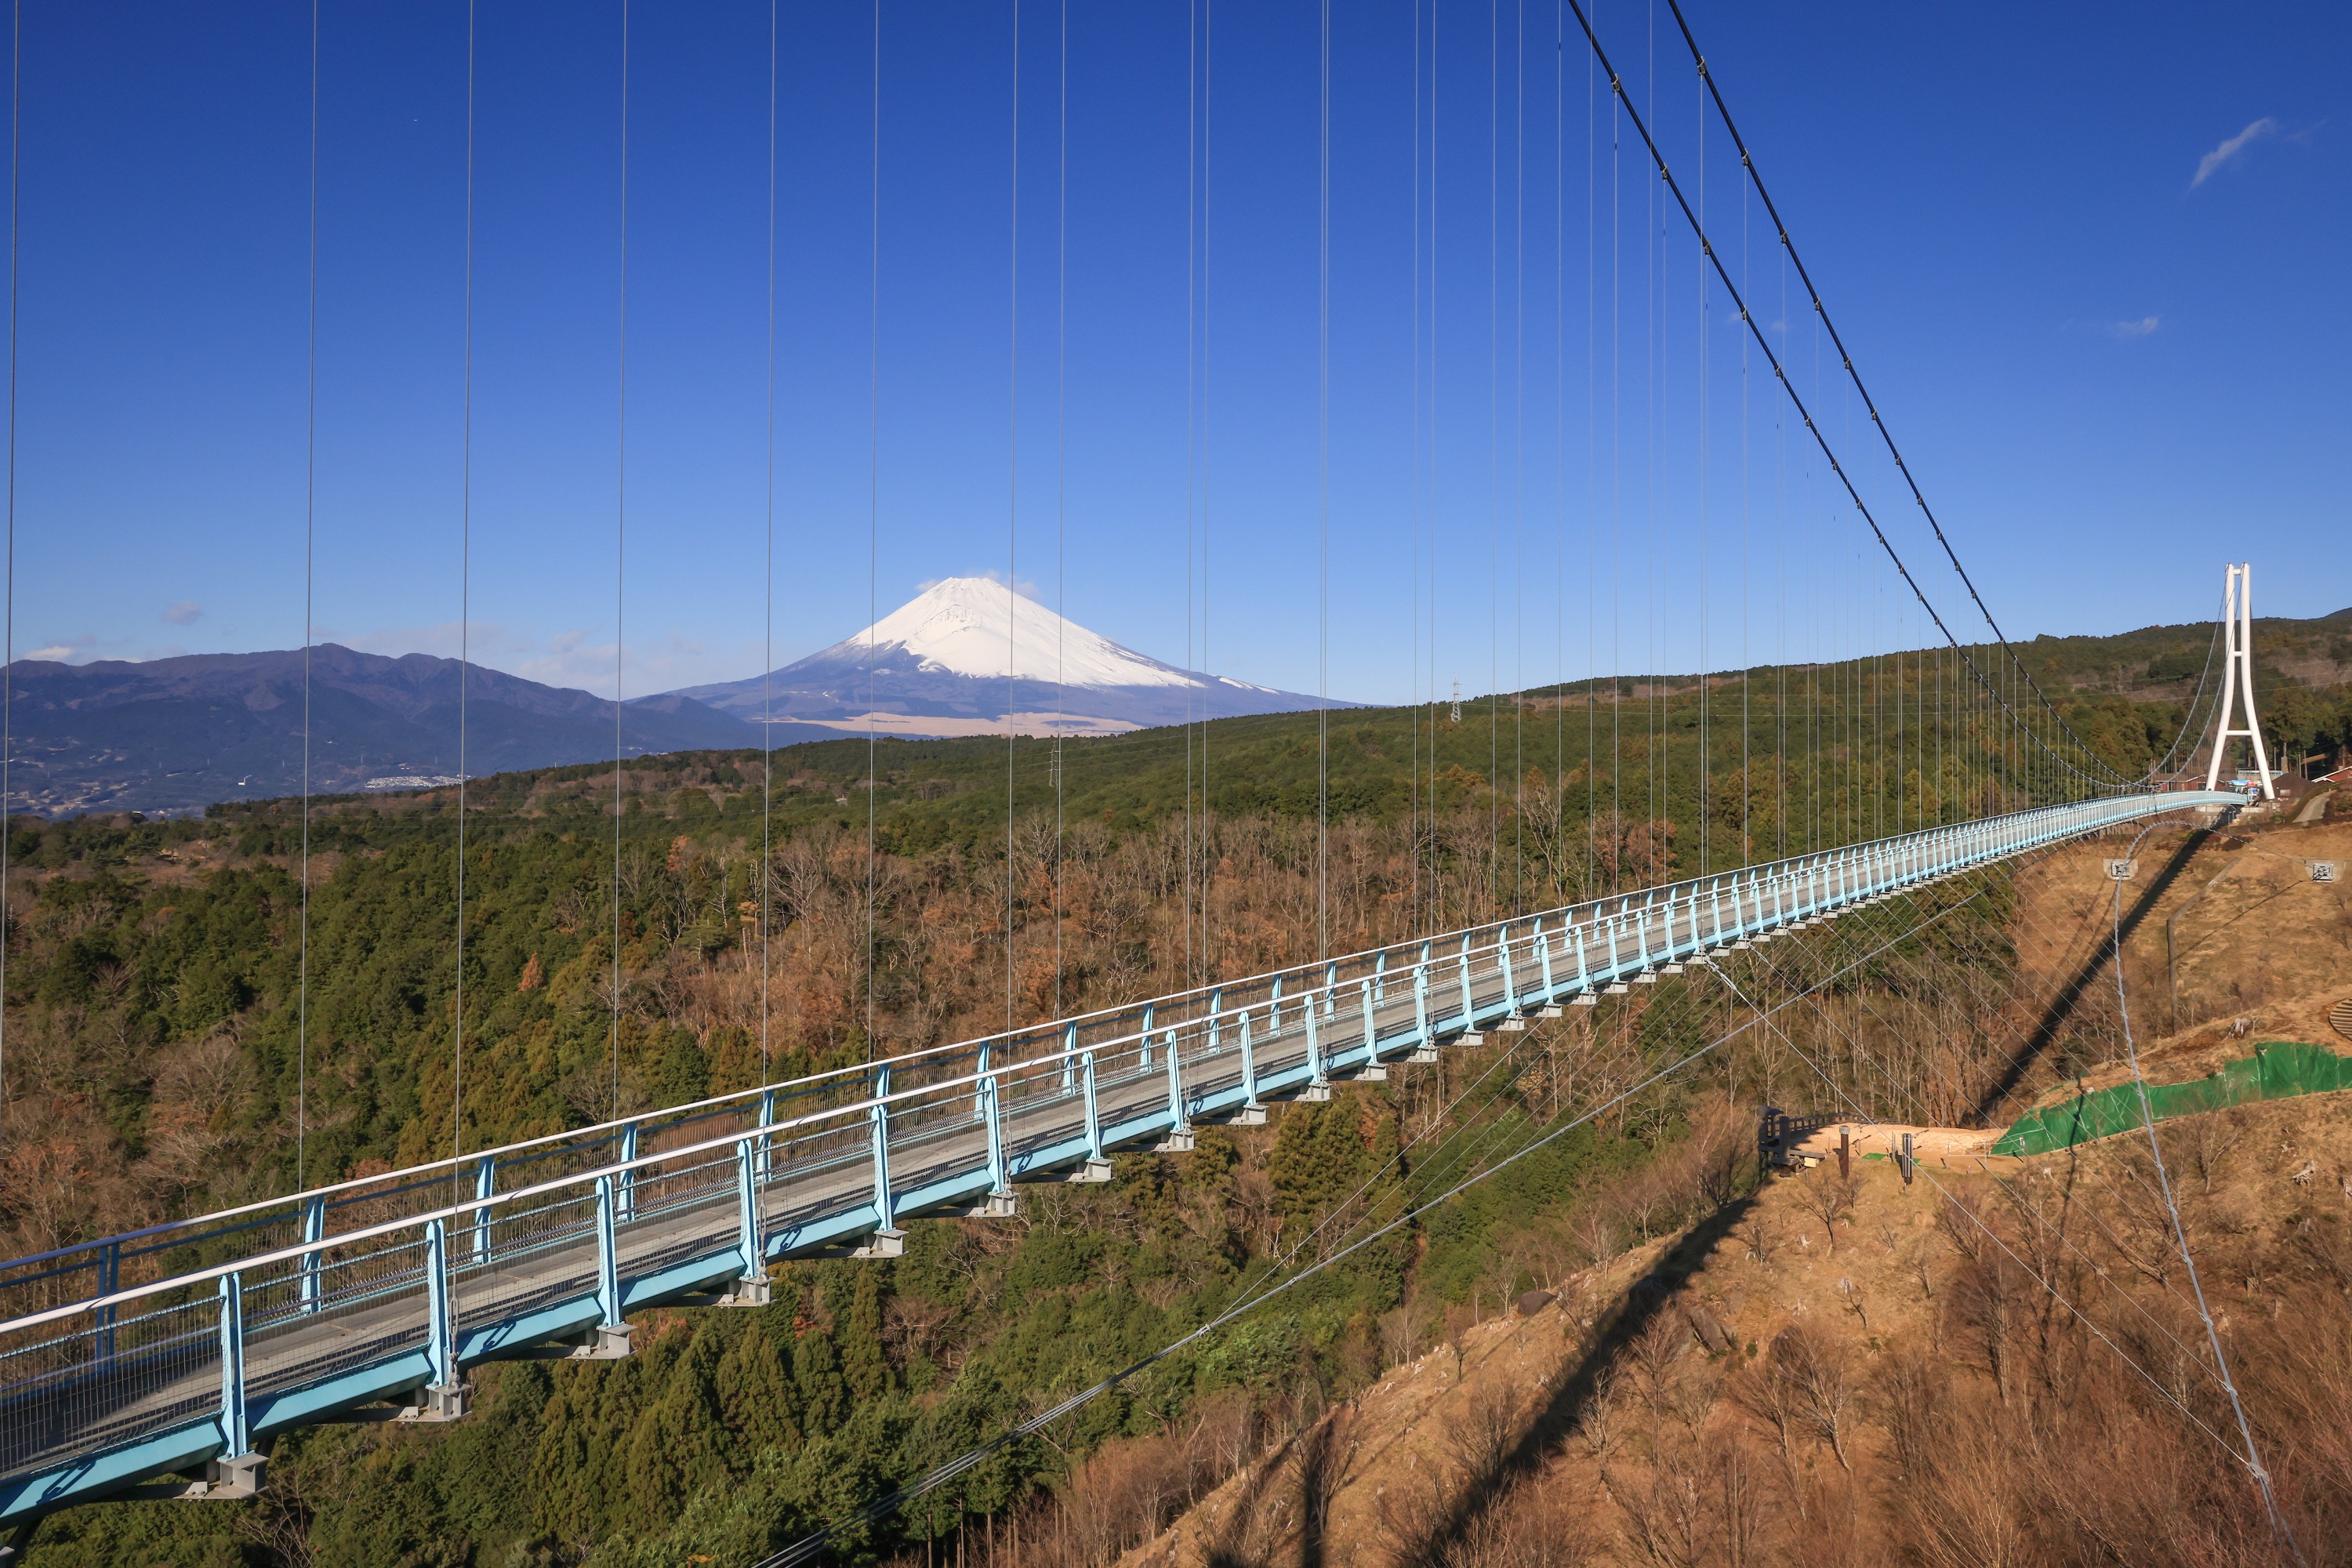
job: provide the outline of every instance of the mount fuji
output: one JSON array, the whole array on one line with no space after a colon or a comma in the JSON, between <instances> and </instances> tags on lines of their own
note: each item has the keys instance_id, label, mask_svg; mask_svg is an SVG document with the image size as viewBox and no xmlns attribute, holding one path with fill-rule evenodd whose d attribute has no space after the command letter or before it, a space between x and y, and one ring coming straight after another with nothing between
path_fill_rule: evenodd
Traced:
<instances>
[{"instance_id":1,"label":"mount fuji","mask_svg":"<svg viewBox=\"0 0 2352 1568\"><path fill-rule=\"evenodd\" d=\"M938 582L862 632L763 677L684 689L674 695L746 721L822 725L847 731L934 737L990 733L1100 734L1211 718L1356 706L1180 668L1118 645L995 581L959 576Z\"/></svg>"}]
</instances>

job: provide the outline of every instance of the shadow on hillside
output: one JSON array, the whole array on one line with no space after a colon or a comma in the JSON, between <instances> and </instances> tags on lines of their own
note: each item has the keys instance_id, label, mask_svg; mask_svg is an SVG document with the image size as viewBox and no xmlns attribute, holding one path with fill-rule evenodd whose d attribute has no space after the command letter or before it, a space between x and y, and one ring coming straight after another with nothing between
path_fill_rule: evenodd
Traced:
<instances>
[{"instance_id":1,"label":"shadow on hillside","mask_svg":"<svg viewBox=\"0 0 2352 1568\"><path fill-rule=\"evenodd\" d=\"M1440 1562L1444 1549L1464 1538L1476 1521L1520 1479L1535 1473L1573 1433L1601 1388L1602 1378L1626 1349L1663 1313L1678 1310L1677 1295L1715 1247L1732 1232L1756 1200L1750 1195L1735 1200L1699 1224L1661 1256L1651 1269L1631 1284L1589 1350L1536 1413L1524 1433L1493 1473L1466 1488L1418 1541L1399 1543L1398 1561L1408 1563Z\"/></svg>"},{"instance_id":2,"label":"shadow on hillside","mask_svg":"<svg viewBox=\"0 0 2352 1568\"><path fill-rule=\"evenodd\" d=\"M1258 1568L1262 1559L1251 1550L1251 1537L1263 1504L1278 1483L1297 1487L1298 1560L1302 1568L1323 1568L1329 1500L1339 1481L1339 1458L1335 1421L1327 1415L1285 1440L1274 1452L1260 1460L1202 1553L1203 1568Z\"/></svg>"},{"instance_id":3,"label":"shadow on hillside","mask_svg":"<svg viewBox=\"0 0 2352 1568\"><path fill-rule=\"evenodd\" d=\"M2104 973L2123 942L2127 942L2213 834L2209 828L2192 829L2159 871L2125 910L2121 919L2120 942L2112 931L2095 942L2090 953L2055 992L2034 1027L2021 1043L1996 1080L1977 1101L1973 1118L1981 1126L1996 1116L2032 1068L2055 1042L2060 1031L2072 1017L2091 984Z\"/></svg>"}]
</instances>

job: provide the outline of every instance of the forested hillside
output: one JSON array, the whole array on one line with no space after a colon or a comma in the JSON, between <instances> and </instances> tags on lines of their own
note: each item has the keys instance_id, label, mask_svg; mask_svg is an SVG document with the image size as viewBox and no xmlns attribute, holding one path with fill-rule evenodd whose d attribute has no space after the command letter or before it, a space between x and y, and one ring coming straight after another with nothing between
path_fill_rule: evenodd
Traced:
<instances>
[{"instance_id":1,"label":"forested hillside","mask_svg":"<svg viewBox=\"0 0 2352 1568\"><path fill-rule=\"evenodd\" d=\"M834 742L759 753L695 754L496 777L469 784L464 825L463 1104L453 1092L459 998L457 791L316 802L307 829L295 802L217 809L205 820L11 822L2 1246L11 1256L338 1176L598 1121L624 1113L1001 1025L1008 960L1021 1016L1130 999L1313 956L1318 905L1316 719L1306 715L1071 742ZM1032 1190L1018 1220L919 1224L901 1263L793 1265L766 1310L656 1313L627 1362L482 1368L478 1412L449 1430L321 1429L278 1444L268 1495L252 1506L107 1505L50 1521L35 1562L393 1564L730 1562L858 1506L1330 1251L1367 1215L1388 1215L1621 1092L1727 1024L1723 994L1668 985L1277 1116L1270 1128L1206 1133L1194 1154L1122 1156L1108 1188ZM1899 683L1791 674L1807 700L1778 708L1779 676L1647 692L1586 704L1582 693L1330 719L1328 921L1335 951L1759 855L1952 818L2034 787L1970 745L1961 710L1922 725L1916 668ZM1131 1469L1108 1552L1219 1480L1259 1445L1565 1260L1669 1229L1727 1198L1755 1104L1808 1081L1788 1051L1752 1038L1696 1077L1643 1092L1478 1189L929 1497L844 1552L876 1558L1021 1521ZM1960 1030L1908 1088L1853 1070L1871 1096L1997 1081L2032 1001L2008 983L2021 961L2005 881L1954 894L1942 925L1885 953L1786 951L1845 988L1835 1027L1858 1039ZM2076 710L2123 766L2168 745L2180 709L2113 695ZM2079 1056L2063 1029L2011 1083L2028 1092ZM1901 732L1911 766L1864 766Z\"/></svg>"}]
</instances>

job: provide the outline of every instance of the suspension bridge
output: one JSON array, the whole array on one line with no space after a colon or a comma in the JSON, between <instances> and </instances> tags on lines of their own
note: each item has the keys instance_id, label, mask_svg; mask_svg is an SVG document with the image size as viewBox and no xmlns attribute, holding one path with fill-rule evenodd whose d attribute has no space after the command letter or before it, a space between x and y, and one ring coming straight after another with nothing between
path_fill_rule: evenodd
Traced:
<instances>
[{"instance_id":1,"label":"suspension bridge","mask_svg":"<svg viewBox=\"0 0 2352 1568\"><path fill-rule=\"evenodd\" d=\"M2214 816L2243 805L2242 793L2200 790L2148 793L2046 806L1672 884L882 1061L94 1241L0 1268L0 1523L121 1492L156 1476L202 1469L207 1479L165 1487L173 1496L249 1496L264 1476L266 1439L292 1427L337 1419L449 1420L464 1414L466 1368L501 1357L609 1358L628 1353L628 1312L667 1305L764 1304L768 1265L798 1257L895 1257L908 1219L1011 1215L1020 1183L1108 1181L1114 1152L1189 1150L1196 1124L1263 1121L1271 1101L1328 1100L1334 1080L1383 1078L1393 1064L1432 1062L1443 1047L1707 965L1863 907L2075 838L2182 812Z\"/></svg>"},{"instance_id":2,"label":"suspension bridge","mask_svg":"<svg viewBox=\"0 0 2352 1568\"><path fill-rule=\"evenodd\" d=\"M467 1415L470 1369L502 1360L610 1361L632 1353L632 1315L665 1306L765 1305L772 1265L814 1258L877 1260L900 1256L911 1221L1013 1216L1028 1184L1109 1182L1120 1153L1186 1152L1202 1125L1261 1125L1278 1103L1329 1101L1335 1084L1441 1063L1444 1052L1717 968L1736 978L1750 953L1855 912L2104 834L2225 819L2251 798L2219 776L2231 741L2252 742L2263 795L2271 789L2254 704L2244 568L2230 569L2216 715L2208 704L2211 658L2172 749L2138 779L2117 773L2073 731L1993 622L1857 374L1685 26L1696 73L1900 488L1991 631L1990 643L1965 644L1936 606L1819 423L1727 258L1639 110L1585 12L1568 7L1637 157L1695 240L1694 278L1728 297L1740 327L1742 418L1749 346L1865 531L1887 576L1933 632L1938 747L1947 674L2000 778L1976 806L1911 810L1918 828L1421 935L1410 941L1066 1016L366 1176L345 1179L0 1263L0 1530L108 1498L242 1500L267 1486L268 1445L281 1434L331 1422L447 1423ZM1322 417L1328 444L1328 6L1324 13ZM2204 788L2160 787L2192 736L2210 731ZM1435 733L1435 594L1414 581L1413 626L1430 615L1427 707ZM1896 667L1895 745L1868 764L1904 787L1903 673ZM472 188L467 184L467 385L471 396ZM1436 790L1434 751L1414 759L1415 790ZM620 755L615 718L614 877L619 872ZM1697 795L1703 824L1709 784L1702 731ZM1412 548L1436 570L1434 528ZM616 1102L620 965L614 918ZM1329 551L1327 449L1321 550Z\"/></svg>"}]
</instances>

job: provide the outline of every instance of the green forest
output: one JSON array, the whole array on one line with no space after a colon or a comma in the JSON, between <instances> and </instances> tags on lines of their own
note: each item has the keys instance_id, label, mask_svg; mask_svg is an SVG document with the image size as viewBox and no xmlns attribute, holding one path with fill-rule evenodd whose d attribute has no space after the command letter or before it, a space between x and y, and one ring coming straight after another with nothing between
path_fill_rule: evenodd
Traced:
<instances>
[{"instance_id":1,"label":"green forest","mask_svg":"<svg viewBox=\"0 0 2352 1568\"><path fill-rule=\"evenodd\" d=\"M1319 898L1337 951L1625 885L1900 830L2069 792L2063 768L2011 742L1995 705L1945 655L1483 699L1448 707L1255 718L1082 741L846 742L494 776L429 793L223 807L200 819L8 822L6 1146L0 1159L0 1245L17 1257L160 1219L509 1141L979 1032L1012 1001L1025 1016L1112 1003L1312 957ZM858 1508L1328 1255L1370 1215L1391 1215L1643 1078L1721 1023L1720 999L1663 986L1594 1020L1565 1020L1202 1141L1191 1154L1121 1154L1108 1187L1032 1189L1016 1220L918 1223L903 1260L785 1265L769 1307L652 1313L625 1361L480 1367L476 1412L448 1428L326 1427L278 1439L267 1493L250 1505L104 1504L47 1521L34 1563L382 1565L742 1563ZM1130 1535L1191 1500L1272 1435L1570 1267L1710 1213L1744 1178L1747 1116L1776 1069L1729 1056L1705 1074L1643 1092L1423 1219L1402 1228L880 1523L837 1538L842 1561L920 1561L941 1542L1045 1519L1084 1471L1155 1477ZM2070 725L2108 767L2136 775L2162 762L2186 716L2196 671L2086 689L2055 649L2043 668ZM2352 689L2270 675L2282 755L2352 739ZM1931 961L2000 971L2005 904L1974 903ZM461 1103L451 1049L461 1026L467 1047Z\"/></svg>"}]
</instances>

